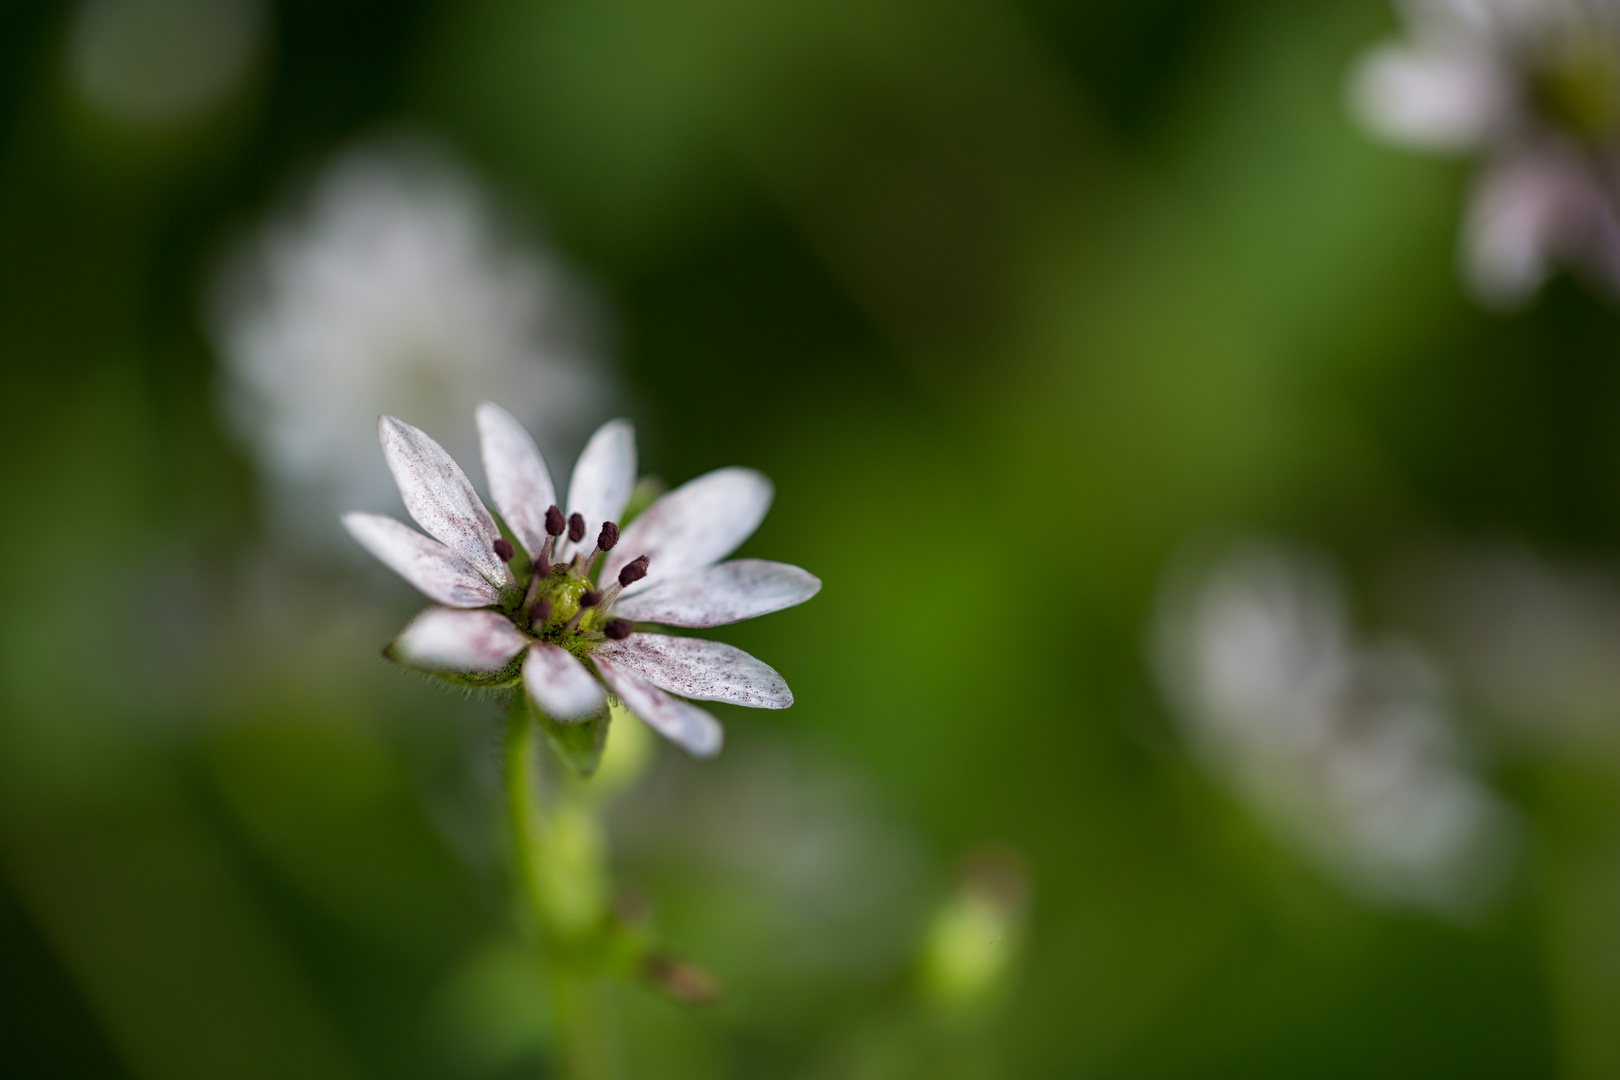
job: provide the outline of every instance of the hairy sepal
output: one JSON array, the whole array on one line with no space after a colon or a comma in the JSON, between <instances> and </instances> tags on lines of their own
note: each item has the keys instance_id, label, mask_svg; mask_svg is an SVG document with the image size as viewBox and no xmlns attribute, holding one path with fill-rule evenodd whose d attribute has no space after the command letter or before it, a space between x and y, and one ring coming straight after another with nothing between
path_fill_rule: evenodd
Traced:
<instances>
[{"instance_id":1,"label":"hairy sepal","mask_svg":"<svg viewBox=\"0 0 1620 1080\"><path fill-rule=\"evenodd\" d=\"M532 699L528 699L530 710L556 756L569 773L581 779L587 779L594 775L600 765L606 743L612 710L606 706L596 715L584 720L563 723L553 719L535 706Z\"/></svg>"}]
</instances>

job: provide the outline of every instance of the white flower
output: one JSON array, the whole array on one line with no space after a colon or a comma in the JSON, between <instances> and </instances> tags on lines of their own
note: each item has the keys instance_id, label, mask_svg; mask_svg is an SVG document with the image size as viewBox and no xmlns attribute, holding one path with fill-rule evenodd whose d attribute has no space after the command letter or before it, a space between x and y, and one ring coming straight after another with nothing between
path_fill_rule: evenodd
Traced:
<instances>
[{"instance_id":1,"label":"white flower","mask_svg":"<svg viewBox=\"0 0 1620 1080\"><path fill-rule=\"evenodd\" d=\"M1620 293L1620 4L1612 0L1410 0L1402 6L1410 32L1408 39L1373 49L1358 65L1351 84L1352 105L1368 127L1394 142L1439 151L1481 154L1487 161L1476 182L1464 226L1463 255L1466 273L1477 294L1488 303L1510 305L1528 298L1562 262L1613 292Z\"/></svg>"},{"instance_id":2,"label":"white flower","mask_svg":"<svg viewBox=\"0 0 1620 1080\"><path fill-rule=\"evenodd\" d=\"M596 431L577 462L562 510L541 454L527 432L507 411L486 401L476 409L485 470L493 500L531 562L526 581L519 582L508 565L516 554L452 457L423 431L390 416L379 422L383 451L408 511L427 537L389 516L352 512L342 522L358 542L440 606L426 609L391 644L389 654L402 663L476 685L510 685L520 681L534 709L556 722L579 722L602 716L610 692L645 723L697 756L719 752L723 735L717 719L685 698L781 709L793 704L791 692L777 671L741 650L720 642L639 631L636 622L706 629L802 604L820 589L819 579L795 566L753 559L719 562L752 535L766 514L774 491L763 474L744 468L721 468L662 495L621 532L617 523L635 486L636 458L633 428L625 421L612 421Z\"/></svg>"},{"instance_id":3,"label":"white flower","mask_svg":"<svg viewBox=\"0 0 1620 1080\"><path fill-rule=\"evenodd\" d=\"M1257 546L1235 551L1211 567L1183 575L1167 588L1157 627L1157 665L1161 680L1190 740L1209 768L1279 836L1354 890L1374 900L1403 902L1445 911L1467 909L1486 897L1501 878L1514 819L1502 802L1466 769L1436 677L1421 655L1395 644L1364 645L1352 639L1337 583L1323 567L1274 548Z\"/></svg>"},{"instance_id":4,"label":"white flower","mask_svg":"<svg viewBox=\"0 0 1620 1080\"><path fill-rule=\"evenodd\" d=\"M512 241L472 178L429 144L395 138L363 145L342 155L318 176L307 198L261 231L228 263L217 293L213 323L224 361L222 398L227 420L267 473L277 526L308 542L334 542L333 517L345 509L382 510L394 496L369 437L369 427L379 413L392 413L452 434L445 442L457 455L473 453L476 435L466 419L484 398L502 399L526 423L542 423L565 440L585 434L567 425L600 396L601 382L585 368L577 300L553 261Z\"/></svg>"}]
</instances>

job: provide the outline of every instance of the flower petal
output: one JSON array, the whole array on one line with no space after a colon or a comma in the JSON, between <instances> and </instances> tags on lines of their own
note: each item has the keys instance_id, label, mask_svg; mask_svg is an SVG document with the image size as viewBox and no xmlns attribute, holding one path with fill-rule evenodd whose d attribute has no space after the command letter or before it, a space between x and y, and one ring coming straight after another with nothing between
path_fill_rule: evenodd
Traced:
<instances>
[{"instance_id":1,"label":"flower petal","mask_svg":"<svg viewBox=\"0 0 1620 1080\"><path fill-rule=\"evenodd\" d=\"M475 608L499 603L499 590L443 544L419 533L394 518L376 514L350 512L341 519L348 532L373 555L432 600L457 608Z\"/></svg>"},{"instance_id":2,"label":"flower petal","mask_svg":"<svg viewBox=\"0 0 1620 1080\"><path fill-rule=\"evenodd\" d=\"M813 597L821 588L820 580L800 567L758 559L739 559L680 574L616 603L613 614L633 620L696 628L712 627L749 619L797 605Z\"/></svg>"},{"instance_id":3,"label":"flower petal","mask_svg":"<svg viewBox=\"0 0 1620 1080\"><path fill-rule=\"evenodd\" d=\"M686 697L727 702L754 708L788 708L793 702L791 691L779 673L760 660L729 644L701 639L638 632L620 641L606 641L598 647L597 655L641 675L659 687Z\"/></svg>"},{"instance_id":4,"label":"flower petal","mask_svg":"<svg viewBox=\"0 0 1620 1080\"><path fill-rule=\"evenodd\" d=\"M697 757L713 757L720 751L723 741L723 729L713 716L697 706L666 694L640 675L602 659L597 659L596 665L608 687L632 713L662 735Z\"/></svg>"},{"instance_id":5,"label":"flower petal","mask_svg":"<svg viewBox=\"0 0 1620 1080\"><path fill-rule=\"evenodd\" d=\"M703 475L660 497L625 530L616 548L608 555L599 580L610 581L625 564L645 553L650 559L648 576L626 590L633 595L682 572L707 566L727 556L753 534L768 511L775 490L767 477L755 470L729 466Z\"/></svg>"},{"instance_id":6,"label":"flower petal","mask_svg":"<svg viewBox=\"0 0 1620 1080\"><path fill-rule=\"evenodd\" d=\"M554 720L565 722L584 720L600 712L605 704L605 695L601 686L580 661L564 649L548 643L530 644L528 655L523 666L523 679L526 690L535 707Z\"/></svg>"},{"instance_id":7,"label":"flower petal","mask_svg":"<svg viewBox=\"0 0 1620 1080\"><path fill-rule=\"evenodd\" d=\"M514 584L509 569L495 553L493 544L501 535L464 472L438 443L415 427L388 415L379 420L379 434L385 457L410 516L429 534L451 549L491 583L500 587Z\"/></svg>"},{"instance_id":8,"label":"flower petal","mask_svg":"<svg viewBox=\"0 0 1620 1080\"><path fill-rule=\"evenodd\" d=\"M620 520L636 480L637 457L633 424L624 420L613 420L601 426L593 435L579 457L570 481L567 512L582 514L586 525L585 539L574 549L588 554L594 547L603 522Z\"/></svg>"},{"instance_id":9,"label":"flower petal","mask_svg":"<svg viewBox=\"0 0 1620 1080\"><path fill-rule=\"evenodd\" d=\"M499 672L529 641L505 616L493 611L429 608L413 619L390 646L390 655L402 663L427 670L445 672Z\"/></svg>"},{"instance_id":10,"label":"flower petal","mask_svg":"<svg viewBox=\"0 0 1620 1080\"><path fill-rule=\"evenodd\" d=\"M538 554L546 538L544 519L546 510L557 501L554 488L543 458L530 435L509 412L489 401L477 406L476 417L480 435L483 463L492 498L508 526L531 557Z\"/></svg>"},{"instance_id":11,"label":"flower petal","mask_svg":"<svg viewBox=\"0 0 1620 1080\"><path fill-rule=\"evenodd\" d=\"M1495 130L1510 122L1516 109L1504 73L1482 52L1454 48L1387 46L1368 52L1354 72L1350 87L1351 104L1360 119L1371 130L1398 144L1444 151L1460 151L1475 148Z\"/></svg>"},{"instance_id":12,"label":"flower petal","mask_svg":"<svg viewBox=\"0 0 1620 1080\"><path fill-rule=\"evenodd\" d=\"M1477 296L1498 307L1511 307L1522 302L1545 282L1558 258L1602 231L1596 227L1602 215L1602 199L1579 168L1554 151L1532 151L1503 160L1485 171L1478 181L1467 212L1463 241L1464 264Z\"/></svg>"}]
</instances>

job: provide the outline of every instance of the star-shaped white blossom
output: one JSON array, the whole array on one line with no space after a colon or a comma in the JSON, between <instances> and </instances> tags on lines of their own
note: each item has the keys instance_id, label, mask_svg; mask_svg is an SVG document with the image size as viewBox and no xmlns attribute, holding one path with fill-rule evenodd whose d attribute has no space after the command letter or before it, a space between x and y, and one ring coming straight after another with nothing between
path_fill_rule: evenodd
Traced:
<instances>
[{"instance_id":1,"label":"star-shaped white blossom","mask_svg":"<svg viewBox=\"0 0 1620 1080\"><path fill-rule=\"evenodd\" d=\"M1620 3L1615 0L1407 0L1399 5L1410 33L1406 39L1375 48L1361 60L1351 84L1353 106L1367 126L1391 141L1440 152L1476 154L1484 158L1464 223L1462 262L1474 291L1488 304L1511 305L1529 298L1561 263L1602 287L1620 296Z\"/></svg>"},{"instance_id":2,"label":"star-shaped white blossom","mask_svg":"<svg viewBox=\"0 0 1620 1080\"><path fill-rule=\"evenodd\" d=\"M461 468L439 444L417 428L387 415L380 420L381 445L408 512L427 536L388 516L350 512L342 520L355 540L441 607L429 607L408 624L387 652L401 663L457 680L492 687L520 682L535 710L558 723L581 722L603 715L610 693L647 724L696 756L713 756L722 746L722 728L711 714L685 699L720 701L765 709L791 706L793 694L777 671L742 650L720 642L641 631L637 623L707 629L804 603L820 589L820 580L796 566L754 559L722 560L744 542L763 520L774 493L765 475L743 467L714 470L662 495L621 532L618 525L636 481L634 428L625 421L608 422L593 435L575 466L563 513L541 454L527 431L505 410L487 401L476 410L486 476L495 506L531 561L526 580L518 581L509 565L515 554Z\"/></svg>"}]
</instances>

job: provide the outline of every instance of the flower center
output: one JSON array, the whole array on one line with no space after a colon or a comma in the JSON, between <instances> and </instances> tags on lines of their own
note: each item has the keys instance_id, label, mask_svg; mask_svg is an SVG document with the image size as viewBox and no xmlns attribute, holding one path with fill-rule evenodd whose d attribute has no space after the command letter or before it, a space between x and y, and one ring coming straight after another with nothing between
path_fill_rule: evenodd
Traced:
<instances>
[{"instance_id":1,"label":"flower center","mask_svg":"<svg viewBox=\"0 0 1620 1080\"><path fill-rule=\"evenodd\" d=\"M531 611L531 631L535 636L561 644L567 644L567 628L572 626L576 633L590 633L600 615L596 608L583 605L580 599L588 593L596 593L599 602L601 596L590 580L575 573L569 564L558 563L554 565L537 590L536 602ZM549 618L535 618L536 609L542 612L549 610Z\"/></svg>"},{"instance_id":2,"label":"flower center","mask_svg":"<svg viewBox=\"0 0 1620 1080\"><path fill-rule=\"evenodd\" d=\"M1532 99L1539 112L1570 133L1581 139L1595 141L1620 133L1620 45L1607 34L1595 30L1574 37L1560 49L1549 56L1532 78L1531 89Z\"/></svg>"},{"instance_id":3,"label":"flower center","mask_svg":"<svg viewBox=\"0 0 1620 1080\"><path fill-rule=\"evenodd\" d=\"M623 588L646 575L649 558L643 554L621 569L616 581L601 589L589 576L598 559L616 546L620 533L617 523L605 522L591 552L580 551L568 560L553 559L555 547L564 533L576 544L583 541L587 526L579 513L565 518L559 507L551 506L545 516L547 539L532 563L521 601L505 612L521 631L539 640L555 644L583 657L601 640L622 640L634 630L630 621L607 617L613 601ZM494 541L495 554L508 563L517 555L514 546L504 538Z\"/></svg>"}]
</instances>

